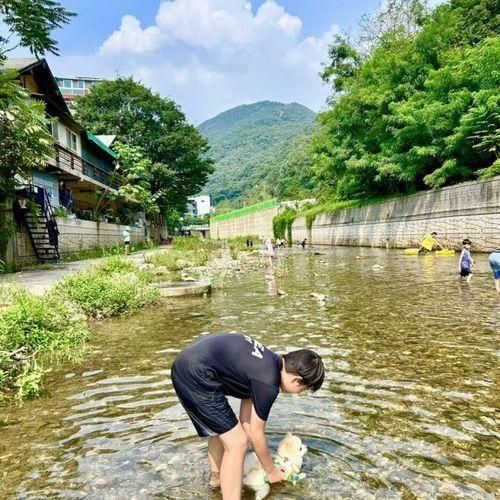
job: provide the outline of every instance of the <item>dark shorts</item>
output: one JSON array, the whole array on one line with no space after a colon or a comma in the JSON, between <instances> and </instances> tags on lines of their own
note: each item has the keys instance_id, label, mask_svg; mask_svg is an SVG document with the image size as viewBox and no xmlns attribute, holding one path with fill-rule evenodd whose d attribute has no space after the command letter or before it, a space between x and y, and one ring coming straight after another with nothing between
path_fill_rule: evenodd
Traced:
<instances>
[{"instance_id":1,"label":"dark shorts","mask_svg":"<svg viewBox=\"0 0 500 500\"><path fill-rule=\"evenodd\" d=\"M471 274L471 270L468 268L461 268L460 272L460 276L462 277L466 277L470 275Z\"/></svg>"},{"instance_id":2,"label":"dark shorts","mask_svg":"<svg viewBox=\"0 0 500 500\"><path fill-rule=\"evenodd\" d=\"M230 406L215 372L210 368L191 361L188 357L181 354L174 363L171 373L172 382L178 397L191 420L199 436L206 437L224 434L237 426L238 420Z\"/></svg>"}]
</instances>

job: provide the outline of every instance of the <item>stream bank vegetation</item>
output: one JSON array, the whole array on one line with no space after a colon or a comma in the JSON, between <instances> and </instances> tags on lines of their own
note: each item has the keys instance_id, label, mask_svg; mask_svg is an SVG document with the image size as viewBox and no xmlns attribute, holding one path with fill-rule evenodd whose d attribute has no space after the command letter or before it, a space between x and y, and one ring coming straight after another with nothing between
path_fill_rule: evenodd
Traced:
<instances>
[{"instance_id":1,"label":"stream bank vegetation","mask_svg":"<svg viewBox=\"0 0 500 500\"><path fill-rule=\"evenodd\" d=\"M11 284L0 285L0 401L22 400L37 397L42 389L43 376L59 363L65 361L76 361L84 355L86 342L91 338L93 322L107 318L125 315L157 302L161 297L153 283L160 281L177 281L209 278L216 287L222 287L227 277L241 272L244 267L256 266L258 249L246 246L246 239L240 238L227 242L204 240L194 237L179 237L170 246L144 256L146 263L139 266L119 255L108 257L92 267L63 279L41 297L36 296L21 287Z\"/></svg>"},{"instance_id":2,"label":"stream bank vegetation","mask_svg":"<svg viewBox=\"0 0 500 500\"><path fill-rule=\"evenodd\" d=\"M60 361L76 359L82 356L85 344L91 334L91 321L129 313L157 300L158 292L148 286L153 280L153 274L146 270L142 270L120 257L112 257L89 269L65 278L40 298L17 286L4 284L1 288L0 315L0 399L14 399L21 400L35 397L39 394L43 374L50 370L50 366Z\"/></svg>"},{"instance_id":3,"label":"stream bank vegetation","mask_svg":"<svg viewBox=\"0 0 500 500\"><path fill-rule=\"evenodd\" d=\"M285 238L290 247L292 244L292 229L293 221L300 217L305 217L307 230L311 230L314 221L319 213L327 213L331 214L344 209L353 208L357 208L386 201L393 198L397 198L397 195L386 195L388 196L372 197L372 198L321 202L317 204L308 204L298 211L291 208L287 208L278 214L273 219L273 233L275 238Z\"/></svg>"},{"instance_id":4,"label":"stream bank vegetation","mask_svg":"<svg viewBox=\"0 0 500 500\"><path fill-rule=\"evenodd\" d=\"M476 179L492 177L500 173L499 133L500 129L500 78L498 70L500 51L500 14L498 2L490 0L454 0L442 4L429 12L425 3L417 0L388 0L380 11L363 18L359 38L355 40L337 35L330 47L329 60L321 75L325 83L331 85L330 109L320 114L318 120L320 126L311 141L314 174L325 198L341 200L365 199L377 196L402 195Z\"/></svg>"}]
</instances>

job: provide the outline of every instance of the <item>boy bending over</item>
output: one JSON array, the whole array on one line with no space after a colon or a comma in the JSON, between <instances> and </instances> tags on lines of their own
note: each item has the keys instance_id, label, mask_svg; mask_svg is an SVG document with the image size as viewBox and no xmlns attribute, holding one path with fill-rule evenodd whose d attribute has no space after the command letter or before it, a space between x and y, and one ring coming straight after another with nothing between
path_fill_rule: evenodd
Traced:
<instances>
[{"instance_id":1,"label":"boy bending over","mask_svg":"<svg viewBox=\"0 0 500 500\"><path fill-rule=\"evenodd\" d=\"M255 340L245 335L237 334L214 334L198 339L177 356L172 368L171 376L175 391L200 436L208 438L208 455L211 473L210 486L215 487L221 486L223 500L236 500L241 499L243 467L244 459L250 442L266 473L270 484L284 480L282 471L274 465L264 432L269 413L279 391L297 394L309 389L316 392L324 381L324 367L321 357L311 350L301 349L282 356L271 351ZM242 400L238 420L225 397L232 396Z\"/></svg>"}]
</instances>

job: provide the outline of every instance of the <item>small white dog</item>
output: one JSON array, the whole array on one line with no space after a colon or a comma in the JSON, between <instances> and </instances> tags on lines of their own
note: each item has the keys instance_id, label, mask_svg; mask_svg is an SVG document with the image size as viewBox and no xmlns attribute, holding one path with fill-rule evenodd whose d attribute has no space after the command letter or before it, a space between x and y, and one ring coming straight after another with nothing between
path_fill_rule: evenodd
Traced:
<instances>
[{"instance_id":1,"label":"small white dog","mask_svg":"<svg viewBox=\"0 0 500 500\"><path fill-rule=\"evenodd\" d=\"M285 479L295 483L306 477L305 474L300 472L303 464L303 458L307 451L307 446L302 444L301 438L288 433L279 446L277 452L273 457L275 465L283 470ZM255 491L255 499L259 500L263 499L269 494L270 486L267 480L265 472L255 453L246 456L244 464L244 471L243 484L249 487Z\"/></svg>"}]
</instances>

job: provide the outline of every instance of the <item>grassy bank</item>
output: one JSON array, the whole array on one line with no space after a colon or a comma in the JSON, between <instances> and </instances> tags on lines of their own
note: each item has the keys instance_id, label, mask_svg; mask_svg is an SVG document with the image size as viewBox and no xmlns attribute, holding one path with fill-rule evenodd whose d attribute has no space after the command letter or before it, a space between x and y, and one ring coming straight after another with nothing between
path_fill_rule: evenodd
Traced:
<instances>
[{"instance_id":1,"label":"grassy bank","mask_svg":"<svg viewBox=\"0 0 500 500\"><path fill-rule=\"evenodd\" d=\"M88 250L84 250L62 255L61 259L63 263L67 263L77 261L93 259L106 258L119 255L125 255L125 250L124 245L116 245L111 247L98 247ZM41 270L48 270L58 265L51 263L40 263L36 260L22 264L18 264L14 266L6 264L0 259L0 274L7 274L20 271ZM158 245L153 241L148 239L131 245L130 251L133 252L155 248Z\"/></svg>"},{"instance_id":2,"label":"grassy bank","mask_svg":"<svg viewBox=\"0 0 500 500\"><path fill-rule=\"evenodd\" d=\"M118 255L110 257L84 271L66 277L42 297L36 297L25 290L11 285L0 286L0 399L15 399L20 400L36 397L41 390L43 374L59 361L77 359L82 355L86 341L90 338L92 321L123 315L137 310L156 301L159 297L158 290L150 286L153 281L181 280L186 272L197 278L207 278L220 287L227 276L240 267L237 259L248 250L245 239L239 239L225 243L186 237L176 239L171 246L148 255L143 269L139 269L133 262Z\"/></svg>"},{"instance_id":3,"label":"grassy bank","mask_svg":"<svg viewBox=\"0 0 500 500\"><path fill-rule=\"evenodd\" d=\"M138 309L156 300L159 292L146 286L153 280L153 274L146 270L142 270L120 257L113 257L90 269L64 279L42 297L37 297L18 287L8 285L0 288L0 399L13 398L20 400L37 396L41 387L42 376L52 364L62 360L75 359L82 355L83 349L91 334L89 321L125 314Z\"/></svg>"},{"instance_id":4,"label":"grassy bank","mask_svg":"<svg viewBox=\"0 0 500 500\"><path fill-rule=\"evenodd\" d=\"M154 272L158 275L162 275L163 279L167 279L175 281L181 280L184 273L189 272L199 278L202 277L207 268L211 267L215 259L220 259L226 254L231 260L238 260L243 254L256 249L246 246L246 237L238 237L224 242L207 239L203 240L195 237L183 237L175 240L168 250L151 254L147 258L147 262L155 268Z\"/></svg>"}]
</instances>

